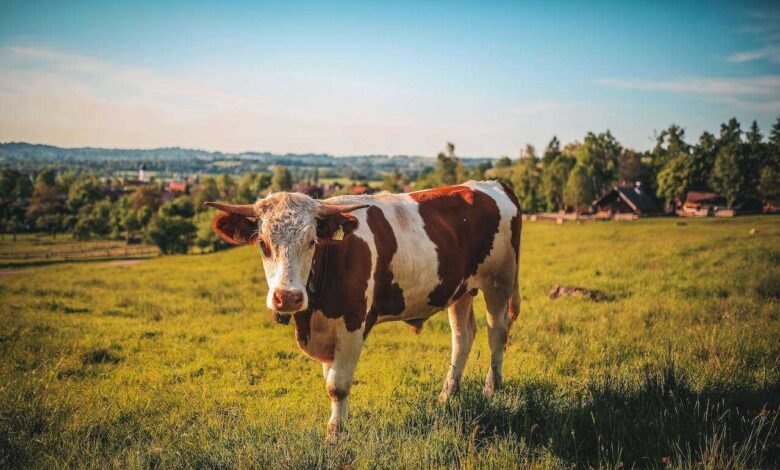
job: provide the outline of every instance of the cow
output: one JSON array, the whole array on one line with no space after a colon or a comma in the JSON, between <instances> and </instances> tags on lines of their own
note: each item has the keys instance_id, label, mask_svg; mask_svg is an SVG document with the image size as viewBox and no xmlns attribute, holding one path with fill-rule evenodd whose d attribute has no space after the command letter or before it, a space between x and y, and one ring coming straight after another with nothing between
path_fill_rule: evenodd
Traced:
<instances>
[{"instance_id":1,"label":"cow","mask_svg":"<svg viewBox=\"0 0 780 470\"><path fill-rule=\"evenodd\" d=\"M300 193L276 192L247 205L231 205L208 201L204 204L222 211L211 223L215 231L230 244L251 244L259 247L268 287L266 306L280 319L291 314L297 342L303 352L321 364L332 411L327 427L327 440L335 441L347 413L347 402L357 363L367 335L376 324L392 321L405 321L418 333L429 316L447 308L452 335L451 362L438 400L444 402L459 390L461 378L477 331L472 304L479 289L483 292L487 313L487 324L491 361L483 391L488 397L501 386L503 357L510 327L519 310L518 275L521 232L521 210L513 191L498 181L470 181L462 184L402 194L340 196L318 201Z\"/></svg>"}]
</instances>

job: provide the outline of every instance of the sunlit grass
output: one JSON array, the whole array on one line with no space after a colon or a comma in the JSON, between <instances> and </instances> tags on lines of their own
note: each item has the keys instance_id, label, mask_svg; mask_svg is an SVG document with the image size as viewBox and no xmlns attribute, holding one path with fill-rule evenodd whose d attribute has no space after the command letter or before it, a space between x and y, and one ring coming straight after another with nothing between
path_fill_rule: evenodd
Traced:
<instances>
[{"instance_id":1,"label":"sunlit grass","mask_svg":"<svg viewBox=\"0 0 780 470\"><path fill-rule=\"evenodd\" d=\"M468 367L463 394L447 407L434 403L449 361L450 338L446 315L436 315L417 336L404 324L383 324L372 330L359 365L351 399L351 420L343 441L334 447L322 442L329 409L319 366L297 350L291 328L273 324L262 299L265 288L258 254L248 247L215 254L157 258L133 266L113 266L102 263L50 265L0 277L0 465L44 467L345 467L509 467L560 468L565 466L731 468L780 466L778 415L780 390L780 218L752 217L729 220L692 220L681 226L676 219L576 224L526 223L523 232L520 318L513 328L505 363L506 388L490 401L479 394L489 358L481 296L476 304L479 331ZM613 300L595 303L578 298L548 299L546 294L555 283L604 290Z\"/></svg>"}]
</instances>

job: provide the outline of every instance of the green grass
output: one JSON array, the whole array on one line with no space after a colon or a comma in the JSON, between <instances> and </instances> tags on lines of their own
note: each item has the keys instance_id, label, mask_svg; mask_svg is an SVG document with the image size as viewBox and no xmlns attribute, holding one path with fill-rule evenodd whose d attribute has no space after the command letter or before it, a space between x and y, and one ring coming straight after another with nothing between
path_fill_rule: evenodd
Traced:
<instances>
[{"instance_id":1,"label":"green grass","mask_svg":"<svg viewBox=\"0 0 780 470\"><path fill-rule=\"evenodd\" d=\"M128 245L125 241L113 240L98 240L82 241L74 240L70 234L61 234L56 237L44 234L19 234L15 240L11 236L6 234L0 241L0 268L12 268L66 262L91 261L117 259L135 259L153 257L159 254L157 247L143 244L136 244Z\"/></svg>"},{"instance_id":2,"label":"green grass","mask_svg":"<svg viewBox=\"0 0 780 470\"><path fill-rule=\"evenodd\" d=\"M448 366L450 341L446 315L437 315L415 336L404 324L383 324L371 331L352 388L350 424L339 445L323 443L329 408L319 365L298 352L291 327L273 324L262 299L265 286L258 256L251 247L214 254L157 258L130 267L96 263L51 265L0 278L0 466L24 467L395 468L407 467L528 468L602 467L607 468L780 468L780 340L780 217L748 217L728 220L688 220L681 226L676 219L576 224L526 223L523 232L520 318L513 328L505 362L506 388L489 400L479 394L489 359L481 295L476 306L480 329L468 366L462 395L444 407L434 402ZM547 299L553 284L576 285L605 291L613 300L595 303L579 298Z\"/></svg>"}]
</instances>

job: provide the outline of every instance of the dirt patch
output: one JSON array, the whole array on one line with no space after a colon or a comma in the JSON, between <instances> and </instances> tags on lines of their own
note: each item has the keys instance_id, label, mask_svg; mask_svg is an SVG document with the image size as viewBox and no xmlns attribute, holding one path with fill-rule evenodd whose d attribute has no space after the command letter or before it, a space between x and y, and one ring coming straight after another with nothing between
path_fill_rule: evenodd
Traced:
<instances>
[{"instance_id":1,"label":"dirt patch","mask_svg":"<svg viewBox=\"0 0 780 470\"><path fill-rule=\"evenodd\" d=\"M107 265L114 266L132 266L146 261L147 260L140 259L137 259L133 260L121 260L113 261L106 263Z\"/></svg>"},{"instance_id":2,"label":"dirt patch","mask_svg":"<svg viewBox=\"0 0 780 470\"><path fill-rule=\"evenodd\" d=\"M601 301L610 300L610 297L599 291L580 287L555 285L549 293L549 299L555 299L566 296L574 296L583 297L589 300L598 302Z\"/></svg>"}]
</instances>

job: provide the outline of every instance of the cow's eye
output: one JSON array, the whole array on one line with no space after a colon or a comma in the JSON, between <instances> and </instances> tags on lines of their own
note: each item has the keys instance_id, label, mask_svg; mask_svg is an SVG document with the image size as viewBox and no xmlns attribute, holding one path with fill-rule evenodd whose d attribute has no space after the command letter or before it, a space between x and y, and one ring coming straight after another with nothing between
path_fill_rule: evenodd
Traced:
<instances>
[{"instance_id":1,"label":"cow's eye","mask_svg":"<svg viewBox=\"0 0 780 470\"><path fill-rule=\"evenodd\" d=\"M267 244L264 240L260 240L259 243L261 249L263 253L266 257L270 257L270 250Z\"/></svg>"},{"instance_id":2,"label":"cow's eye","mask_svg":"<svg viewBox=\"0 0 780 470\"><path fill-rule=\"evenodd\" d=\"M316 240L313 240L309 242L309 247L312 248L314 247L316 242L314 241Z\"/></svg>"}]
</instances>

